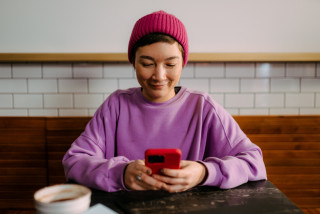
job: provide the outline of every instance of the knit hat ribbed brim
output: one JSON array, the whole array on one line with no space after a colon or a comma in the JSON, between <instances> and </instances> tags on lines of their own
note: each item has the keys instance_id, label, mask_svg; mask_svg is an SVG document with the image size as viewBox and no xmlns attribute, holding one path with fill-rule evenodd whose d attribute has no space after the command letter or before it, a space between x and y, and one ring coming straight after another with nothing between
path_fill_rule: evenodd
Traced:
<instances>
[{"instance_id":1,"label":"knit hat ribbed brim","mask_svg":"<svg viewBox=\"0 0 320 214\"><path fill-rule=\"evenodd\" d=\"M182 22L172 14L169 14L163 11L159 11L147 15L139 19L136 23L132 31L129 43L128 50L128 59L132 64L132 54L133 48L137 41L147 34L156 33L162 33L168 35L172 37L179 43L180 43L184 50L184 65L188 64L187 63L188 57L188 39L186 30Z\"/></svg>"}]
</instances>

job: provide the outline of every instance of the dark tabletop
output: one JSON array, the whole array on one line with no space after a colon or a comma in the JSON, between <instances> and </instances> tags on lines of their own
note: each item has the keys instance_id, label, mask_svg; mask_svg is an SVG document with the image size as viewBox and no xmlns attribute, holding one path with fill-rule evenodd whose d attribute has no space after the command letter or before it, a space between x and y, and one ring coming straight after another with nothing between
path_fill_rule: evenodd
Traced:
<instances>
[{"instance_id":1,"label":"dark tabletop","mask_svg":"<svg viewBox=\"0 0 320 214\"><path fill-rule=\"evenodd\" d=\"M100 203L105 205L119 213L131 213L135 214L142 213L155 213L159 214L164 213L217 213L236 214L247 213L261 214L270 213L274 214L291 213L304 213L299 209L277 188L268 181L259 181L257 182L249 182L236 188L224 190L214 187L203 186L194 188L190 190L180 193L170 193L163 191L124 191L109 193L97 190L92 190L91 206Z\"/></svg>"}]
</instances>

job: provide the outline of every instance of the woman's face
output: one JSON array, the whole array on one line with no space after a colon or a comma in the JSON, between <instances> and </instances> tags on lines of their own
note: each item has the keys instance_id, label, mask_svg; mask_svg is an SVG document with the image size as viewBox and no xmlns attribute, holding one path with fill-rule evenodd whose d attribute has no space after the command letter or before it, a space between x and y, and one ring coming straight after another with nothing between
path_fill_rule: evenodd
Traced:
<instances>
[{"instance_id":1,"label":"woman's face","mask_svg":"<svg viewBox=\"0 0 320 214\"><path fill-rule=\"evenodd\" d=\"M158 42L150 45L143 46L138 48L136 52L134 65L136 72L137 79L139 83L143 89L142 92L144 97L149 101L157 103L165 102L169 100L175 96L174 88L177 84L180 78L181 72L183 67L183 63L182 54L178 46L177 42L171 44L164 42Z\"/></svg>"}]
</instances>

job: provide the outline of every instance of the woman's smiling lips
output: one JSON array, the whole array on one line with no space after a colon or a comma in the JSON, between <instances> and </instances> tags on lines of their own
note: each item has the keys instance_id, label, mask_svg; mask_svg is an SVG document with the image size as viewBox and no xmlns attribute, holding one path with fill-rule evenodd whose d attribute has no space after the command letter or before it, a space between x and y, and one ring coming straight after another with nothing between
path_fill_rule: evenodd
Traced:
<instances>
[{"instance_id":1,"label":"woman's smiling lips","mask_svg":"<svg viewBox=\"0 0 320 214\"><path fill-rule=\"evenodd\" d=\"M150 84L150 86L154 89L155 89L159 90L164 88L166 84L164 83L162 84Z\"/></svg>"}]
</instances>

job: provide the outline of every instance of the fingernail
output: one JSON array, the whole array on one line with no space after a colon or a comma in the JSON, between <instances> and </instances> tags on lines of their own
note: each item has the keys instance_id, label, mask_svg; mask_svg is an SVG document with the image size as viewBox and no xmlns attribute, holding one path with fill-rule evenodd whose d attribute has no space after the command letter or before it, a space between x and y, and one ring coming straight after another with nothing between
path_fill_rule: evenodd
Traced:
<instances>
[{"instance_id":1,"label":"fingernail","mask_svg":"<svg viewBox=\"0 0 320 214\"><path fill-rule=\"evenodd\" d=\"M145 172L149 175L151 175L152 174L150 170L148 170Z\"/></svg>"}]
</instances>

